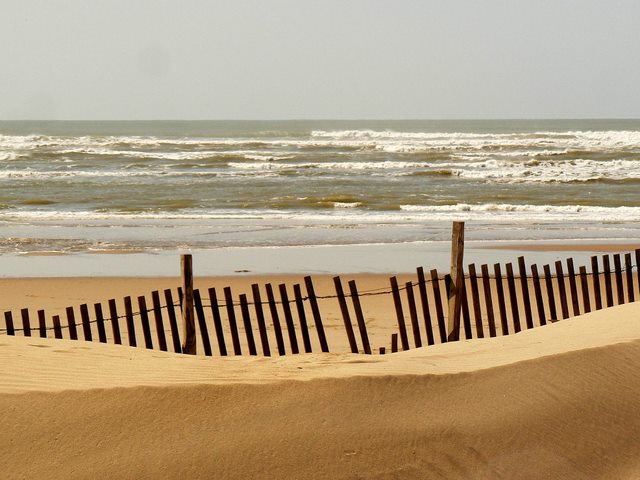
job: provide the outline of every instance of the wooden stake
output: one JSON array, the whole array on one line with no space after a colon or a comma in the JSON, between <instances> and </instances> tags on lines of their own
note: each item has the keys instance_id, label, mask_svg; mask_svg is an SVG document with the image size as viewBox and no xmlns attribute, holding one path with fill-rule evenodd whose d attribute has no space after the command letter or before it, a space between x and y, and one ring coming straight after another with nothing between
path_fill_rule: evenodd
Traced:
<instances>
[{"instance_id":1,"label":"wooden stake","mask_svg":"<svg viewBox=\"0 0 640 480\"><path fill-rule=\"evenodd\" d=\"M9 336L15 336L15 330L11 311L8 311L4 312L5 321L7 334Z\"/></svg>"},{"instance_id":2,"label":"wooden stake","mask_svg":"<svg viewBox=\"0 0 640 480\"><path fill-rule=\"evenodd\" d=\"M521 331L521 329L517 299L517 295L515 285L515 279L513 271L513 267L511 263L506 263L507 284L510 300L510 304L513 320L514 330L515 334Z\"/></svg>"},{"instance_id":3,"label":"wooden stake","mask_svg":"<svg viewBox=\"0 0 640 480\"><path fill-rule=\"evenodd\" d=\"M430 272L432 282L432 286L436 310L436 314L438 325L439 332L441 343L447 343L447 332L444 317L443 306L440 285L440 281L438 273L436 269L432 269Z\"/></svg>"},{"instance_id":4,"label":"wooden stake","mask_svg":"<svg viewBox=\"0 0 640 480\"><path fill-rule=\"evenodd\" d=\"M347 305L341 281L340 277L336 275L333 279L336 292L342 315L345 328L351 351L351 353L358 353L358 348L353 327Z\"/></svg>"},{"instance_id":5,"label":"wooden stake","mask_svg":"<svg viewBox=\"0 0 640 480\"><path fill-rule=\"evenodd\" d=\"M606 300L606 304L608 308L614 306L612 286L611 270L610 259L609 255L603 255L603 268L605 288Z\"/></svg>"},{"instance_id":6,"label":"wooden stake","mask_svg":"<svg viewBox=\"0 0 640 480\"><path fill-rule=\"evenodd\" d=\"M107 339L105 327L104 322L104 316L101 303L94 303L94 309L96 317L96 323L98 331L99 343L107 343Z\"/></svg>"},{"instance_id":7,"label":"wooden stake","mask_svg":"<svg viewBox=\"0 0 640 480\"><path fill-rule=\"evenodd\" d=\"M506 304L504 292L504 288L503 281L500 264L496 263L494 266L494 272L496 285L497 299L499 309L502 333L502 335L508 335L509 333L507 318L506 308Z\"/></svg>"},{"instance_id":8,"label":"wooden stake","mask_svg":"<svg viewBox=\"0 0 640 480\"><path fill-rule=\"evenodd\" d=\"M121 335L119 324L119 317L118 313L115 299L110 299L108 302L110 314L110 320L112 325L112 329L114 340L114 344L120 345L122 344Z\"/></svg>"},{"instance_id":9,"label":"wooden stake","mask_svg":"<svg viewBox=\"0 0 640 480\"><path fill-rule=\"evenodd\" d=\"M286 352L283 335L277 309L275 297L272 286L269 282L265 287L267 294L268 302L274 328L274 333L276 337L276 341L279 355L285 355Z\"/></svg>"},{"instance_id":10,"label":"wooden stake","mask_svg":"<svg viewBox=\"0 0 640 480\"><path fill-rule=\"evenodd\" d=\"M488 322L489 332L490 337L496 337L497 334L494 314L493 303L488 265L486 264L481 265L483 288L483 292L485 300L485 304L487 315Z\"/></svg>"},{"instance_id":11,"label":"wooden stake","mask_svg":"<svg viewBox=\"0 0 640 480\"><path fill-rule=\"evenodd\" d=\"M279 284L279 288L283 309L285 316L285 321L287 326L287 330L290 342L291 352L298 355L299 351L296 332L287 291L286 284Z\"/></svg>"},{"instance_id":12,"label":"wooden stake","mask_svg":"<svg viewBox=\"0 0 640 480\"><path fill-rule=\"evenodd\" d=\"M76 324L75 320L75 316L73 307L67 307L66 312L68 324L70 339L73 340L78 340Z\"/></svg>"},{"instance_id":13,"label":"wooden stake","mask_svg":"<svg viewBox=\"0 0 640 480\"><path fill-rule=\"evenodd\" d=\"M263 353L263 355L267 356L271 356L270 348L267 334L267 330L266 325L262 303L259 286L258 284L253 284L252 289L253 299L261 342Z\"/></svg>"},{"instance_id":14,"label":"wooden stake","mask_svg":"<svg viewBox=\"0 0 640 480\"><path fill-rule=\"evenodd\" d=\"M192 255L184 253L181 257L181 271L183 298L182 305L182 316L184 327L184 333L182 349L182 353L196 355L196 334L193 289L193 276Z\"/></svg>"},{"instance_id":15,"label":"wooden stake","mask_svg":"<svg viewBox=\"0 0 640 480\"><path fill-rule=\"evenodd\" d=\"M587 313L591 312L590 299L588 285L588 280L586 268L585 266L581 266L579 269L583 302L584 312Z\"/></svg>"},{"instance_id":16,"label":"wooden stake","mask_svg":"<svg viewBox=\"0 0 640 480\"><path fill-rule=\"evenodd\" d=\"M234 355L241 355L242 353L239 334L237 324L235 312L233 303L233 299L232 292L230 287L225 287L224 291L227 314L230 327L234 352Z\"/></svg>"},{"instance_id":17,"label":"wooden stake","mask_svg":"<svg viewBox=\"0 0 640 480\"><path fill-rule=\"evenodd\" d=\"M46 318L44 310L38 310L39 328L40 337L42 338L46 338L47 336Z\"/></svg>"},{"instance_id":18,"label":"wooden stake","mask_svg":"<svg viewBox=\"0 0 640 480\"><path fill-rule=\"evenodd\" d=\"M545 308L544 307L541 285L538 268L536 264L531 265L533 288L534 286L534 291L538 316L539 325L542 326L546 324Z\"/></svg>"},{"instance_id":19,"label":"wooden stake","mask_svg":"<svg viewBox=\"0 0 640 480\"><path fill-rule=\"evenodd\" d=\"M172 293L170 289L165 289L164 292L165 300L169 317L170 327L172 338L173 348L176 353L181 353L182 350L178 325Z\"/></svg>"},{"instance_id":20,"label":"wooden stake","mask_svg":"<svg viewBox=\"0 0 640 480\"><path fill-rule=\"evenodd\" d=\"M595 309L598 310L602 309L601 287L600 284L600 275L598 265L598 260L597 256L591 256L592 278L594 292L595 304Z\"/></svg>"},{"instance_id":21,"label":"wooden stake","mask_svg":"<svg viewBox=\"0 0 640 480\"><path fill-rule=\"evenodd\" d=\"M322 352L328 353L329 349L318 304L311 276L306 276L304 279L308 297L311 307L315 325Z\"/></svg>"},{"instance_id":22,"label":"wooden stake","mask_svg":"<svg viewBox=\"0 0 640 480\"><path fill-rule=\"evenodd\" d=\"M60 318L58 315L54 315L52 318L54 329L54 337L57 339L62 339L63 337L62 332L62 328Z\"/></svg>"},{"instance_id":23,"label":"wooden stake","mask_svg":"<svg viewBox=\"0 0 640 480\"><path fill-rule=\"evenodd\" d=\"M626 253L625 256L625 269L627 288L627 296L629 303L635 302L635 298L633 282L632 262L631 253Z\"/></svg>"},{"instance_id":24,"label":"wooden stake","mask_svg":"<svg viewBox=\"0 0 640 480\"><path fill-rule=\"evenodd\" d=\"M564 278L564 274L562 264L559 260L555 262L555 266L559 295L562 314L562 318L565 319L569 318L568 304L567 297L566 288Z\"/></svg>"},{"instance_id":25,"label":"wooden stake","mask_svg":"<svg viewBox=\"0 0 640 480\"><path fill-rule=\"evenodd\" d=\"M470 264L468 267L471 290L472 303L473 307L477 338L484 338L484 332L483 327L481 306L479 290L477 273L475 264Z\"/></svg>"},{"instance_id":26,"label":"wooden stake","mask_svg":"<svg viewBox=\"0 0 640 480\"><path fill-rule=\"evenodd\" d=\"M615 278L616 284L617 300L617 304L620 305L625 303L625 300L623 286L623 280L622 271L621 258L620 254L616 254L613 256L614 260Z\"/></svg>"},{"instance_id":27,"label":"wooden stake","mask_svg":"<svg viewBox=\"0 0 640 480\"><path fill-rule=\"evenodd\" d=\"M413 289L413 285L411 281L405 283L406 290L412 328L414 339L414 343L416 348L420 348L422 345L421 337L418 319L417 309Z\"/></svg>"},{"instance_id":28,"label":"wooden stake","mask_svg":"<svg viewBox=\"0 0 640 480\"><path fill-rule=\"evenodd\" d=\"M402 306L397 279L394 275L393 277L390 277L390 281L396 314L398 326L400 334L400 338L403 351L409 350L409 343L408 338Z\"/></svg>"},{"instance_id":29,"label":"wooden stake","mask_svg":"<svg viewBox=\"0 0 640 480\"><path fill-rule=\"evenodd\" d=\"M543 267L545 278L545 284L549 306L550 318L549 316L550 321L554 322L558 320L555 299L555 292L553 286L551 270L549 265L545 264Z\"/></svg>"},{"instance_id":30,"label":"wooden stake","mask_svg":"<svg viewBox=\"0 0 640 480\"><path fill-rule=\"evenodd\" d=\"M366 354L370 354L372 353L370 345L365 321L359 298L359 296L355 280L350 280L348 284L349 284L350 292L360 332L363 345L364 353Z\"/></svg>"},{"instance_id":31,"label":"wooden stake","mask_svg":"<svg viewBox=\"0 0 640 480\"><path fill-rule=\"evenodd\" d=\"M212 313L220 355L223 356L227 356L227 351L224 334L220 312L218 303L217 294L215 288L209 288L208 291L209 296L210 306Z\"/></svg>"},{"instance_id":32,"label":"wooden stake","mask_svg":"<svg viewBox=\"0 0 640 480\"><path fill-rule=\"evenodd\" d=\"M150 324L147 308L146 302L146 298L143 296L138 296L138 304L140 315L141 322L145 344L145 348L149 349L153 349L153 345Z\"/></svg>"},{"instance_id":33,"label":"wooden stake","mask_svg":"<svg viewBox=\"0 0 640 480\"><path fill-rule=\"evenodd\" d=\"M452 341L459 340L460 326L460 318L462 302L462 291L464 279L463 268L464 244L464 222L453 222L452 235L451 266L450 272L451 280L451 285L448 298L448 316L447 335L448 341Z\"/></svg>"},{"instance_id":34,"label":"wooden stake","mask_svg":"<svg viewBox=\"0 0 640 480\"><path fill-rule=\"evenodd\" d=\"M23 308L21 311L22 322L23 328L23 335L26 337L30 337L31 335L29 312L27 308Z\"/></svg>"},{"instance_id":35,"label":"wooden stake","mask_svg":"<svg viewBox=\"0 0 640 480\"><path fill-rule=\"evenodd\" d=\"M392 353L394 353L398 352L398 335L397 333L393 333L392 335L391 342L391 349Z\"/></svg>"},{"instance_id":36,"label":"wooden stake","mask_svg":"<svg viewBox=\"0 0 640 480\"><path fill-rule=\"evenodd\" d=\"M246 294L241 294L239 297L241 311L245 333L249 350L249 354L255 356L257 355L257 351L255 342L250 314L248 306L248 300Z\"/></svg>"},{"instance_id":37,"label":"wooden stake","mask_svg":"<svg viewBox=\"0 0 640 480\"><path fill-rule=\"evenodd\" d=\"M520 281L522 293L523 303L524 310L527 329L533 328L533 317L532 313L528 279L525 260L523 256L518 257L518 262Z\"/></svg>"},{"instance_id":38,"label":"wooden stake","mask_svg":"<svg viewBox=\"0 0 640 480\"><path fill-rule=\"evenodd\" d=\"M89 314L88 309L88 305L83 303L80 307L80 311L85 341L92 341L92 334Z\"/></svg>"},{"instance_id":39,"label":"wooden stake","mask_svg":"<svg viewBox=\"0 0 640 480\"><path fill-rule=\"evenodd\" d=\"M202 340L203 348L205 356L213 356L212 350L207 324L201 297L200 292L197 288L193 291L194 305L196 314L198 321L198 325L200 332Z\"/></svg>"},{"instance_id":40,"label":"wooden stake","mask_svg":"<svg viewBox=\"0 0 640 480\"><path fill-rule=\"evenodd\" d=\"M426 285L426 281L423 268L418 266L417 270L418 282L418 286L420 295L422 310L425 326L427 337L427 341L428 345L432 345L435 343L428 300Z\"/></svg>"},{"instance_id":41,"label":"wooden stake","mask_svg":"<svg viewBox=\"0 0 640 480\"><path fill-rule=\"evenodd\" d=\"M152 293L152 302L153 306L154 318L156 329L156 335L158 339L158 344L161 351L167 351L167 345L162 313L162 305L161 307L159 292L154 290Z\"/></svg>"}]
</instances>

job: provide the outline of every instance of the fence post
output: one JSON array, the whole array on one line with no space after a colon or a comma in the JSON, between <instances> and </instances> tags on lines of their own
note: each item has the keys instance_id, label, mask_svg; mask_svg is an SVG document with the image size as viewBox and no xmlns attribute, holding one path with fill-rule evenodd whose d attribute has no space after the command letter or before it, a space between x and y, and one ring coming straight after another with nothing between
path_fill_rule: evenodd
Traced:
<instances>
[{"instance_id":1,"label":"fence post","mask_svg":"<svg viewBox=\"0 0 640 480\"><path fill-rule=\"evenodd\" d=\"M464 241L464 222L453 222L452 235L451 268L450 272L451 280L451 287L449 291L448 306L448 322L447 329L448 341L459 340L460 324L460 318L463 292L462 289L464 280L463 267Z\"/></svg>"},{"instance_id":2,"label":"fence post","mask_svg":"<svg viewBox=\"0 0 640 480\"><path fill-rule=\"evenodd\" d=\"M182 286L184 298L182 304L182 316L184 324L184 343L182 347L182 353L196 355L196 339L194 311L193 282L192 254L183 254L181 257L181 268Z\"/></svg>"}]
</instances>

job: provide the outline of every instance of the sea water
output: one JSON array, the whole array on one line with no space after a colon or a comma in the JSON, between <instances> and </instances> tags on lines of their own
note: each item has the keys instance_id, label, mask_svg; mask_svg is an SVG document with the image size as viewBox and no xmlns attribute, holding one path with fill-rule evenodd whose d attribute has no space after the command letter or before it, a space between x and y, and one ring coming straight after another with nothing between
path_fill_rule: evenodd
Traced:
<instances>
[{"instance_id":1,"label":"sea water","mask_svg":"<svg viewBox=\"0 0 640 480\"><path fill-rule=\"evenodd\" d=\"M0 254L119 252L149 252L236 247L396 244L448 240L451 220L467 221L467 239L493 241L586 239L607 240L637 239L640 228L640 120L565 120L479 121L268 121L0 122Z\"/></svg>"}]
</instances>

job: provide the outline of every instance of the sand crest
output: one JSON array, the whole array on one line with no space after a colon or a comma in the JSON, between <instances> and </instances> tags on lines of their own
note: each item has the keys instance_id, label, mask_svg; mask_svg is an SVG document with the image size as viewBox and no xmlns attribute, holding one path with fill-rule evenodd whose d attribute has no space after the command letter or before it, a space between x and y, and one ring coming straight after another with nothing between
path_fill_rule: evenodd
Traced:
<instances>
[{"instance_id":1,"label":"sand crest","mask_svg":"<svg viewBox=\"0 0 640 480\"><path fill-rule=\"evenodd\" d=\"M249 358L194 358L119 346L25 338L0 337L1 378L0 403L3 413L0 460L5 478L529 478L636 478L640 472L640 375L640 304L629 304L506 337L440 345L382 357L341 354L288 356L275 359Z\"/></svg>"}]
</instances>

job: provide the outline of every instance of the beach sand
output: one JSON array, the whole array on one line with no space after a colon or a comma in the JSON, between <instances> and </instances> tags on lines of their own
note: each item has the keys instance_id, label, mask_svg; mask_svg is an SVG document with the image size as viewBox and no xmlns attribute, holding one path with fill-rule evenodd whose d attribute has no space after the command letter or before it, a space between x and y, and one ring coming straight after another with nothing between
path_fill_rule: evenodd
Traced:
<instances>
[{"instance_id":1,"label":"beach sand","mask_svg":"<svg viewBox=\"0 0 640 480\"><path fill-rule=\"evenodd\" d=\"M310 354L270 358L189 356L80 341L0 336L0 407L3 413L0 458L3 478L372 478L376 479L435 478L638 478L640 470L640 304L635 302L508 336L438 345L390 355ZM0 279L3 309L46 308L48 313L64 312L64 306L144 294L154 289L177 287L178 278L71 278L63 279ZM366 297L365 312L371 337L384 338L397 327L387 297ZM198 278L196 286L232 286L240 293L265 278L239 276L228 278ZM345 337L336 302L321 304L331 338ZM389 286L387 275L353 275L362 290ZM332 290L331 276L314 277L319 294ZM300 282L301 277L268 277L273 284Z\"/></svg>"}]
</instances>

